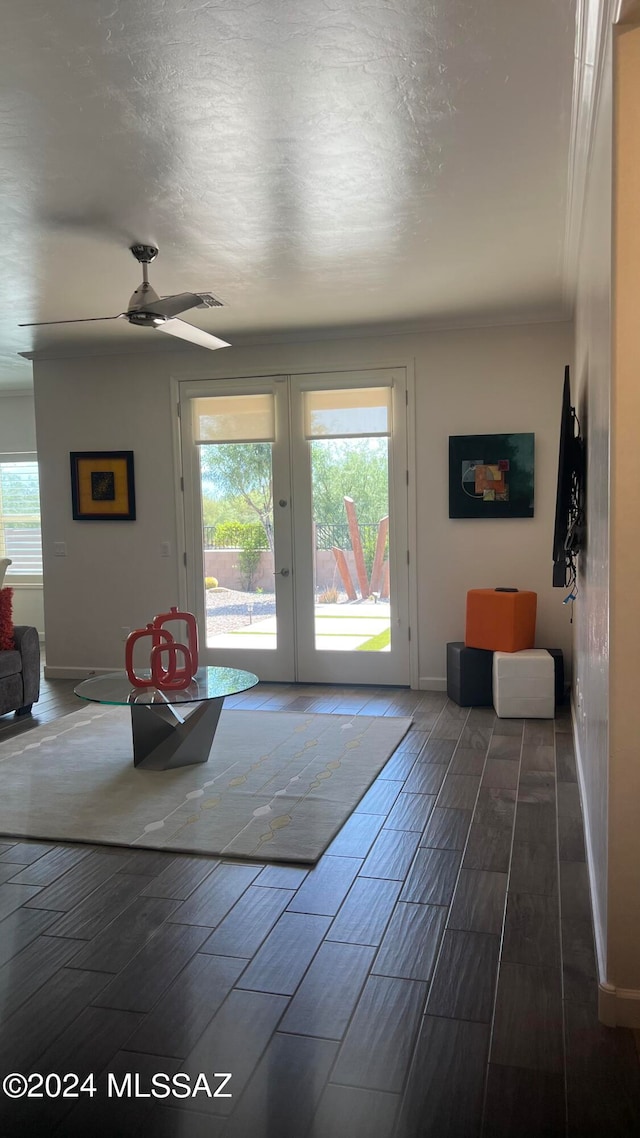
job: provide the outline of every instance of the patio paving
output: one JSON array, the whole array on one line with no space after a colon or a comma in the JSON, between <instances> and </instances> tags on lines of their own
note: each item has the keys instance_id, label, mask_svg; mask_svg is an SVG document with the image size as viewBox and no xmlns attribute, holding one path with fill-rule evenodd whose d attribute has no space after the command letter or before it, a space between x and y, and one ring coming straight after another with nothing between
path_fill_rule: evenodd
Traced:
<instances>
[{"instance_id":1,"label":"patio paving","mask_svg":"<svg viewBox=\"0 0 640 1138\"><path fill-rule=\"evenodd\" d=\"M360 604L342 604L315 606L316 646L318 650L337 651L354 651L360 649L368 641L390 629L389 605L376 605L365 602ZM277 621L275 615L264 619L255 619L244 627L207 637L208 647L223 648L237 648L241 644L243 649L271 650L276 648ZM389 645L377 650L389 651Z\"/></svg>"}]
</instances>

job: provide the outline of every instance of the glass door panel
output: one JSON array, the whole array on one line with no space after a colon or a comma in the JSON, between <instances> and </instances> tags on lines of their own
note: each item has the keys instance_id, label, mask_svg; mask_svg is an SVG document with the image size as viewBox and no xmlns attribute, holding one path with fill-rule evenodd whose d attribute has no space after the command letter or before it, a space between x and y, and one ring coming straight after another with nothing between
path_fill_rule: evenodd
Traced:
<instances>
[{"instance_id":1,"label":"glass door panel","mask_svg":"<svg viewBox=\"0 0 640 1138\"><path fill-rule=\"evenodd\" d=\"M234 383L233 389L218 381L185 386L182 396L183 458L185 469L185 511L192 553L187 559L189 603L198 616L203 662L248 669L265 679L294 679L293 615L286 385L275 378Z\"/></svg>"},{"instance_id":2,"label":"glass door panel","mask_svg":"<svg viewBox=\"0 0 640 1138\"><path fill-rule=\"evenodd\" d=\"M203 528L203 571L206 605L206 646L211 649L254 650L274 651L277 647L273 506L272 442L224 442L215 444L205 443L198 445Z\"/></svg>"},{"instance_id":3,"label":"glass door panel","mask_svg":"<svg viewBox=\"0 0 640 1138\"><path fill-rule=\"evenodd\" d=\"M405 377L403 369L296 377L292 378L295 490L296 612L299 680L325 682L406 684L409 680L408 624Z\"/></svg>"},{"instance_id":4,"label":"glass door panel","mask_svg":"<svg viewBox=\"0 0 640 1138\"><path fill-rule=\"evenodd\" d=\"M389 531L388 441L385 436L310 440L310 450L314 547L314 622L316 651L388 652L391 645Z\"/></svg>"}]
</instances>

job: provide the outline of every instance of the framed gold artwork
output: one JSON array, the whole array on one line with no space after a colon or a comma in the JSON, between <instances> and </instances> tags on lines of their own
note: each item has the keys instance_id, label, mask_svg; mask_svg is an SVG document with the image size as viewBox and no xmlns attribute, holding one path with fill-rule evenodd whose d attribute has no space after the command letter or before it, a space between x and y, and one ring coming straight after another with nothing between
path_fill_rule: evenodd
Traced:
<instances>
[{"instance_id":1,"label":"framed gold artwork","mask_svg":"<svg viewBox=\"0 0 640 1138\"><path fill-rule=\"evenodd\" d=\"M133 451L70 452L72 503L73 520L132 520L136 519Z\"/></svg>"}]
</instances>

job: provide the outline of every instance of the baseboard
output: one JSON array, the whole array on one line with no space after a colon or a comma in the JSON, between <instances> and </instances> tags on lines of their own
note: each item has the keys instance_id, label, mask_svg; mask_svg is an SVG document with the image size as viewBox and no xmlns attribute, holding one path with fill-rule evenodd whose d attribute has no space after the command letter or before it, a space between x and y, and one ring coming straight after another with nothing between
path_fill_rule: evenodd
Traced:
<instances>
[{"instance_id":1,"label":"baseboard","mask_svg":"<svg viewBox=\"0 0 640 1138\"><path fill-rule=\"evenodd\" d=\"M591 905L599 984L599 991L613 989L606 979L606 932L600 911L597 891L595 887L595 862L591 840L591 828L588 810L588 802L586 794L582 759L577 728L577 723L574 703L572 698L571 705L572 729L575 751L579 790L582 810L587 865L590 888Z\"/></svg>"},{"instance_id":2,"label":"baseboard","mask_svg":"<svg viewBox=\"0 0 640 1138\"><path fill-rule=\"evenodd\" d=\"M589 822L587 800L585 789L582 758L580 749L575 708L572 699L571 704L572 722L578 780L584 824L584 833L590 889L590 893L598 976L598 1018L604 1025L612 1027L619 1026L640 1029L640 990L618 988L606 980L606 968L607 964L606 951L605 930L599 908L598 897L595 885L594 857L591 842L591 828Z\"/></svg>"},{"instance_id":3,"label":"baseboard","mask_svg":"<svg viewBox=\"0 0 640 1138\"><path fill-rule=\"evenodd\" d=\"M72 679L82 680L95 675L107 674L116 670L115 668L98 668L54 666L45 664L44 669L44 679Z\"/></svg>"},{"instance_id":4,"label":"baseboard","mask_svg":"<svg viewBox=\"0 0 640 1138\"><path fill-rule=\"evenodd\" d=\"M446 677L420 677L419 679L418 686L419 690L438 691L446 691L447 687L447 682Z\"/></svg>"},{"instance_id":5,"label":"baseboard","mask_svg":"<svg viewBox=\"0 0 640 1138\"><path fill-rule=\"evenodd\" d=\"M603 1024L612 1027L618 1026L636 1029L640 1029L640 989L621 989L607 983L600 982L598 986L598 1017Z\"/></svg>"}]
</instances>

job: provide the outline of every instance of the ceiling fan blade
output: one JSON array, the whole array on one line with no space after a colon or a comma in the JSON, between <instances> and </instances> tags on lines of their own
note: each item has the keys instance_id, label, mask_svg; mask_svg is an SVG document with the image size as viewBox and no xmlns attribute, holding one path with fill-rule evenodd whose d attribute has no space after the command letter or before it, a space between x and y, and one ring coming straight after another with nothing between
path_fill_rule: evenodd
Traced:
<instances>
[{"instance_id":1,"label":"ceiling fan blade","mask_svg":"<svg viewBox=\"0 0 640 1138\"><path fill-rule=\"evenodd\" d=\"M175 336L212 350L229 346L229 343L179 319L169 319L156 326L156 330Z\"/></svg>"},{"instance_id":2,"label":"ceiling fan blade","mask_svg":"<svg viewBox=\"0 0 640 1138\"><path fill-rule=\"evenodd\" d=\"M158 301L143 305L147 310L170 318L195 307L204 309L212 307L222 307L223 303L210 293L200 292L177 294L163 297Z\"/></svg>"},{"instance_id":3,"label":"ceiling fan blade","mask_svg":"<svg viewBox=\"0 0 640 1138\"><path fill-rule=\"evenodd\" d=\"M144 305L145 309L159 315L162 315L170 318L176 316L181 313L202 304L201 298L198 294L192 293L183 293L165 297Z\"/></svg>"},{"instance_id":4,"label":"ceiling fan blade","mask_svg":"<svg viewBox=\"0 0 640 1138\"><path fill-rule=\"evenodd\" d=\"M110 316L91 318L82 318L67 320L61 320L26 323L22 323L17 326L19 327L28 327L63 324L86 322L92 322L118 319L126 314L121 313L114 316Z\"/></svg>"}]
</instances>

